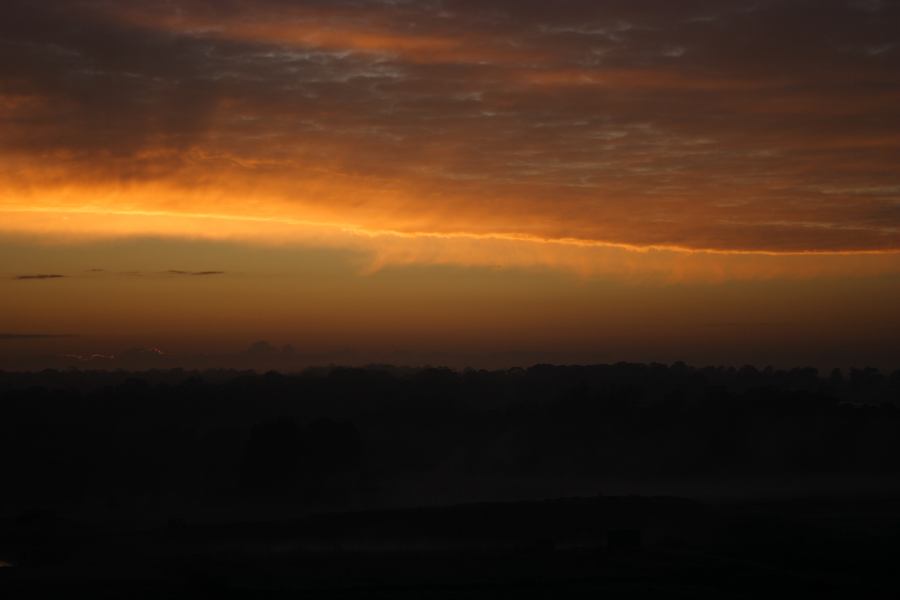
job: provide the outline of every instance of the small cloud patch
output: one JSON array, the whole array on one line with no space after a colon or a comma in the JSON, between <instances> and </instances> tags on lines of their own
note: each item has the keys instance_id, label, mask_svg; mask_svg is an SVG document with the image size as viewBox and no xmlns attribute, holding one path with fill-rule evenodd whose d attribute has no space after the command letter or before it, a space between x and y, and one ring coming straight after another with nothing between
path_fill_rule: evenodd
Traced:
<instances>
[{"instance_id":1,"label":"small cloud patch","mask_svg":"<svg viewBox=\"0 0 900 600\"><path fill-rule=\"evenodd\" d=\"M194 276L208 276L221 275L225 273L224 271L195 271L173 270L169 270L167 273L171 275Z\"/></svg>"},{"instance_id":2,"label":"small cloud patch","mask_svg":"<svg viewBox=\"0 0 900 600\"><path fill-rule=\"evenodd\" d=\"M18 280L44 280L64 278L65 276L61 274L24 274L22 275L18 275L13 277L13 279Z\"/></svg>"}]
</instances>

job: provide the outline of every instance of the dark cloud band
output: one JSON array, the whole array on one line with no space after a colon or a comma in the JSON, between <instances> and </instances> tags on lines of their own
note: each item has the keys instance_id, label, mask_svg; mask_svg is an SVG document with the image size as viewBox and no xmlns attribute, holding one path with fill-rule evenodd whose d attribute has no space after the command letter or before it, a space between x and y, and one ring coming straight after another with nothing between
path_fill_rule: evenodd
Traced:
<instances>
[{"instance_id":1,"label":"dark cloud band","mask_svg":"<svg viewBox=\"0 0 900 600\"><path fill-rule=\"evenodd\" d=\"M20 281L35 280L47 280L64 278L66 275L56 274L26 274L22 275L17 275L12 278Z\"/></svg>"},{"instance_id":2,"label":"dark cloud band","mask_svg":"<svg viewBox=\"0 0 900 600\"><path fill-rule=\"evenodd\" d=\"M174 270L170 270L166 272L171 275L188 276L209 276L222 275L226 272L222 271L194 271Z\"/></svg>"}]
</instances>

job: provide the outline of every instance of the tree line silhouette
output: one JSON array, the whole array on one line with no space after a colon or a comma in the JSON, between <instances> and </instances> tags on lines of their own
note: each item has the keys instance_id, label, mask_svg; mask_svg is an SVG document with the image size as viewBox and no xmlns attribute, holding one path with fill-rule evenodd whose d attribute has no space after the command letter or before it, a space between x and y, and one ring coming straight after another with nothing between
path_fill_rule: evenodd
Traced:
<instances>
[{"instance_id":1,"label":"tree line silhouette","mask_svg":"<svg viewBox=\"0 0 900 600\"><path fill-rule=\"evenodd\" d=\"M619 364L580 367L539 365L526 369L457 372L441 368L406 369L387 367L313 369L297 374L202 371L0 373L0 450L5 461L3 508L15 511L94 504L115 507L161 497L181 499L214 498L250 503L268 498L285 498L302 507L365 506L390 493L392 487L418 481L470 481L472 498L478 498L477 481L518 480L749 480L770 477L889 477L900 473L900 370L887 376L872 368L820 375L815 369L694 368L681 364Z\"/></svg>"}]
</instances>

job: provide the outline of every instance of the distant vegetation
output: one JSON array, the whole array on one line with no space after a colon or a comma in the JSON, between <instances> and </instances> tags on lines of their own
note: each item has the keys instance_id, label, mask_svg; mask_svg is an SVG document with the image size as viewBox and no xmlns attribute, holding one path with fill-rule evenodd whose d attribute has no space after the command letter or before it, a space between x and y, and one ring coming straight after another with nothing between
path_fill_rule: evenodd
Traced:
<instances>
[{"instance_id":1,"label":"distant vegetation","mask_svg":"<svg viewBox=\"0 0 900 600\"><path fill-rule=\"evenodd\" d=\"M576 367L538 365L527 369L457 372L445 369L327 368L291 375L228 371L81 372L0 373L0 447L4 461L3 509L8 512L88 506L119 508L165 499L170 505L212 499L219 503L251 503L276 498L311 508L378 505L406 490L403 502L440 501L441 490L455 489L454 500L479 498L482 482L532 482L546 497L558 494L548 481L751 481L769 478L888 478L900 473L900 370L888 376L870 368L822 375L810 368L785 371L632 364Z\"/></svg>"}]
</instances>

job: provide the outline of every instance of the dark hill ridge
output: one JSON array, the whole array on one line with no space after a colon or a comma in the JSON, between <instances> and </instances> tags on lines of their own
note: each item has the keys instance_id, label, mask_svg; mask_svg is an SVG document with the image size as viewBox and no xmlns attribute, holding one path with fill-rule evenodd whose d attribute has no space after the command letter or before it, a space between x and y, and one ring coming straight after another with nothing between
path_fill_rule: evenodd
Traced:
<instances>
[{"instance_id":1,"label":"dark hill ridge","mask_svg":"<svg viewBox=\"0 0 900 600\"><path fill-rule=\"evenodd\" d=\"M290 595L443 597L460 592L478 597L537 592L548 596L650 591L755 597L775 584L796 592L840 590L844 595L885 583L900 535L900 377L866 369L821 376L810 368L786 371L619 364L457 372L446 369L326 368L293 375L226 371L79 372L0 373L0 451L6 459L0 507L0 560L17 566L0 568L0 584L18 592L37 587L52 594L78 589L119 597L166 597Z\"/></svg>"},{"instance_id":2,"label":"dark hill ridge","mask_svg":"<svg viewBox=\"0 0 900 600\"><path fill-rule=\"evenodd\" d=\"M7 493L0 500L0 510L12 515L34 509L136 515L143 520L202 508L211 504L238 512L275 502L300 511L441 504L491 500L516 500L601 493L736 494L804 493L803 487L826 492L895 490L900 472L900 377L866 370L820 377L814 370L696 369L685 366L620 364L585 367L536 366L525 370L456 372L445 369L331 368L290 375L223 371L81 372L0 373L0 453L17 458L6 466Z\"/></svg>"}]
</instances>

